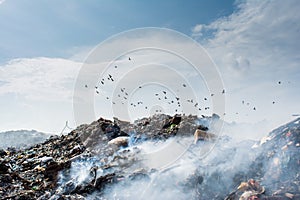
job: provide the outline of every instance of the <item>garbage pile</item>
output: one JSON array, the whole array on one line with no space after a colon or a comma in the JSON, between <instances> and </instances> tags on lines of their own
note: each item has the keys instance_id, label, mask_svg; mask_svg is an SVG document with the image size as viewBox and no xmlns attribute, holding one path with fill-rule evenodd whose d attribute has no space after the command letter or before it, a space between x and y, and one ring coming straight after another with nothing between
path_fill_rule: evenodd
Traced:
<instances>
[{"instance_id":1,"label":"garbage pile","mask_svg":"<svg viewBox=\"0 0 300 200\"><path fill-rule=\"evenodd\" d=\"M0 150L0 195L1 199L95 199L159 199L163 193L165 199L174 199L174 196L165 195L172 191L177 199L225 199L229 200L242 199L300 199L300 118L271 132L268 136L261 141L246 141L236 144L227 136L222 136L212 141L206 140L201 140L194 144L194 133L200 125L213 129L207 122L214 120L221 120L215 115L211 117L203 117L179 115L171 116L161 114L146 118L140 119L132 123L120 120L115 117L113 121L101 118L89 124L81 125L67 135L51 136L47 141L22 150L11 148ZM186 146L185 155L169 166L163 169L146 167L143 163L143 145L154 149L158 148L156 144L162 145L175 138L178 144L191 141L191 144ZM215 149L208 155L199 160L198 153L209 144L215 144Z\"/></svg>"}]
</instances>

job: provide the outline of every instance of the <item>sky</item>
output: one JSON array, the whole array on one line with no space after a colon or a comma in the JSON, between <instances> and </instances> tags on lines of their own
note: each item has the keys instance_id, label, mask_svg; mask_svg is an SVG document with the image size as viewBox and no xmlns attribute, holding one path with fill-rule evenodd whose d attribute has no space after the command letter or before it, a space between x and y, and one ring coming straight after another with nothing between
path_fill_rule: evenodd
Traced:
<instances>
[{"instance_id":1,"label":"sky","mask_svg":"<svg viewBox=\"0 0 300 200\"><path fill-rule=\"evenodd\" d=\"M217 107L215 100L224 99L224 113L217 113L229 122L264 124L270 130L295 118L291 115L300 113L299 101L300 97L298 86L300 81L300 25L299 2L295 0L281 1L181 1L177 0L155 1L43 1L34 1L0 0L0 104L1 108L0 119L0 131L23 129L33 129L50 133L60 133L67 120L72 128L82 123L88 123L102 116L107 118L118 117L122 119L131 120L159 112L176 113L171 100L180 95L182 107L177 112L210 115L215 111L212 107ZM199 59L203 61L200 73L188 62L183 58L195 58L201 52ZM144 48L152 44L182 53L178 56L167 51ZM87 106L86 102L93 108L92 115L86 115ZM218 74L213 77L207 76L206 70L211 70ZM223 84L216 92L213 85L219 81ZM114 81L108 80L108 74L113 75ZM123 99L127 91L129 99ZM193 41L202 48L195 47ZM106 83L100 83L103 77ZM126 91L119 91L126 86Z\"/></svg>"}]
</instances>

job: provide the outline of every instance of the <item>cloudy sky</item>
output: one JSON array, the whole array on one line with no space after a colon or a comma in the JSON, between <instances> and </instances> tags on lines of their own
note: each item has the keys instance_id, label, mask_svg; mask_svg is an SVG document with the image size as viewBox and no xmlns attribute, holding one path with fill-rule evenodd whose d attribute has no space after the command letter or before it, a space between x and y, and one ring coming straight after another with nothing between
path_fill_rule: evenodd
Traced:
<instances>
[{"instance_id":1,"label":"cloudy sky","mask_svg":"<svg viewBox=\"0 0 300 200\"><path fill-rule=\"evenodd\" d=\"M216 1L178 1L174 0L158 1L76 1L0 0L0 103L1 107L0 120L0 131L19 129L35 129L46 132L59 133L67 120L72 128L82 122L88 122L101 116L110 118L114 116L130 120L152 114L159 110L173 115L176 111L170 100L177 96L181 96L181 104L185 109L179 108L176 112L183 112L210 115L214 110L214 97L225 98L225 120L229 122L266 123L270 129L293 119L292 115L300 113L300 96L298 86L300 82L300 12L300 4L298 0L278 1ZM172 56L168 52L149 50L141 50L118 54L113 60L106 59L105 55L120 49L145 47L144 44L151 42L179 49L191 56L196 53L187 44L189 40L154 32L147 34L138 34L132 29L154 27L170 29L193 39L204 48L205 56L210 57L220 76L226 93L211 90L209 81L215 81L210 77L204 77L205 69L199 74L180 56ZM88 64L94 67L85 66L93 53L112 37L110 45L104 53L95 56L103 58ZM86 107L81 103L78 109L76 102L87 101L93 105L93 116L85 116ZM128 99L123 99L125 92L120 91L123 87L127 87ZM89 73L83 77L81 73L84 67ZM74 112L81 116L80 120L75 119ZM114 81L108 80L108 74L113 75ZM157 93L164 99L158 101ZM189 103L191 99L194 100L192 108ZM100 83L103 77L106 84ZM167 91L167 96L160 92ZM143 106L137 102L143 101Z\"/></svg>"}]
</instances>

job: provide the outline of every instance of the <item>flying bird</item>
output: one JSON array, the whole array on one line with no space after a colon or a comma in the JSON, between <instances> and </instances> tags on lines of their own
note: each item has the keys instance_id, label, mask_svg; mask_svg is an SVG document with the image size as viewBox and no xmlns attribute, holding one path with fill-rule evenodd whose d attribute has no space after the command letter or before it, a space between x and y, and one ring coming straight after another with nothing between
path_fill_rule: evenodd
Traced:
<instances>
[{"instance_id":1,"label":"flying bird","mask_svg":"<svg viewBox=\"0 0 300 200\"><path fill-rule=\"evenodd\" d=\"M85 88L88 88L88 85L86 83Z\"/></svg>"}]
</instances>

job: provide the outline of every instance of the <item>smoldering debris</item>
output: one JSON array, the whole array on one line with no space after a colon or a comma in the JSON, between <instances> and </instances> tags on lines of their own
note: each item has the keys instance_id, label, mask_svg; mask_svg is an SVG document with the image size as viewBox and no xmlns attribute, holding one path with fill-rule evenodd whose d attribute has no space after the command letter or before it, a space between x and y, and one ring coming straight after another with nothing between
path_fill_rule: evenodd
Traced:
<instances>
[{"instance_id":1,"label":"smoldering debris","mask_svg":"<svg viewBox=\"0 0 300 200\"><path fill-rule=\"evenodd\" d=\"M10 149L0 150L0 199L129 199L225 199L229 200L240 199L300 199L300 175L299 171L300 159L299 149L300 145L300 118L276 129L260 141L235 139L225 134L215 133L215 126L224 122L216 116L200 118L196 116L170 116L161 114L138 120L134 123L125 122L116 118L112 121L100 118L100 119L88 125L81 125L67 135L53 136L45 142L22 150ZM213 140L199 140L195 145L193 135L199 125L205 126L218 137Z\"/></svg>"}]
</instances>

